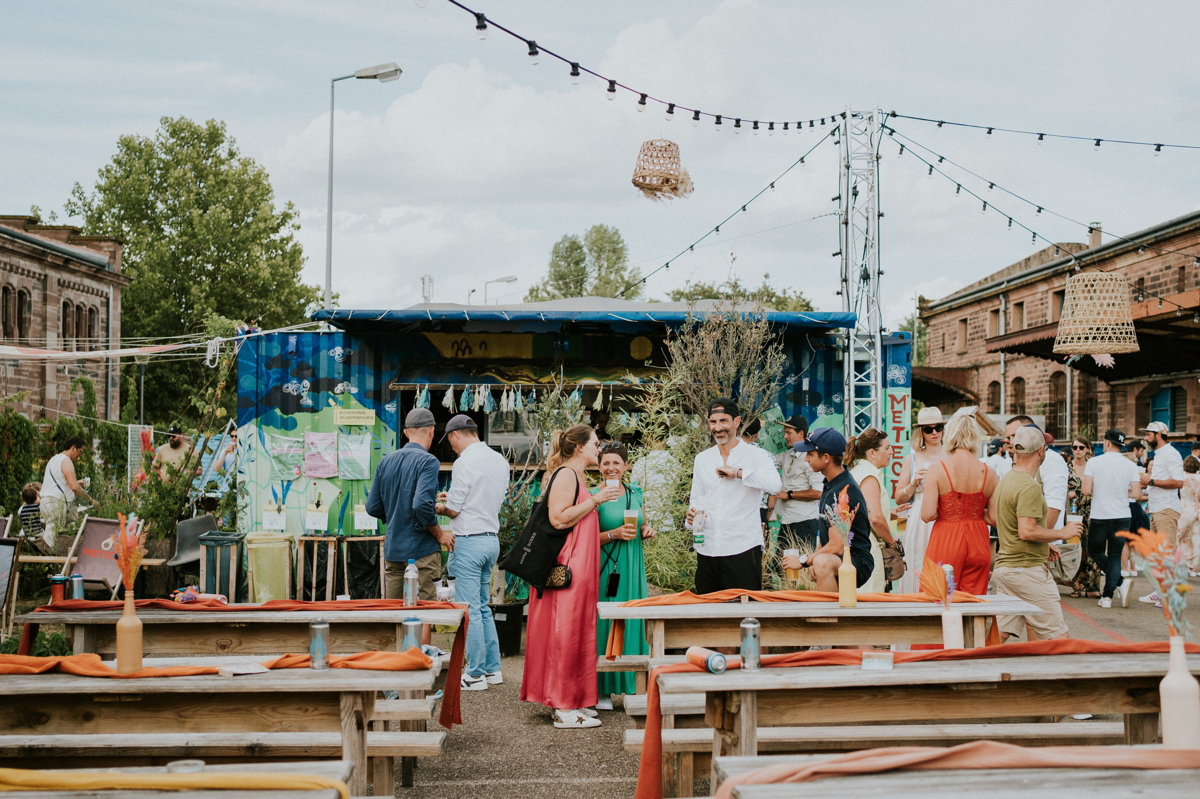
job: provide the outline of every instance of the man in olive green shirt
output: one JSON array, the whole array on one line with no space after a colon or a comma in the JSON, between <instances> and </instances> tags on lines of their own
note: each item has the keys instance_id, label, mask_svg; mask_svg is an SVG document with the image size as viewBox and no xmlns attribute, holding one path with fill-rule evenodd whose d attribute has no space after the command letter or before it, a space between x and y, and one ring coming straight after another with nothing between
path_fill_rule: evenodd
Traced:
<instances>
[{"instance_id":1,"label":"man in olive green shirt","mask_svg":"<svg viewBox=\"0 0 1200 799\"><path fill-rule=\"evenodd\" d=\"M1003 477L991 499L992 511L997 523L999 549L992 575L993 587L998 593L1014 596L1038 606L1042 613L1028 616L1000 616L997 621L1005 641L1027 630L1029 640L1067 637L1068 631L1063 618L1058 590L1047 565L1052 554L1052 542L1082 534L1082 525L1077 522L1068 523L1062 529L1050 530L1044 526L1048 508L1042 487L1037 480L1039 468L1046 455L1044 436L1039 428L1031 425L1017 429L1013 436L1013 465L1011 471Z\"/></svg>"}]
</instances>

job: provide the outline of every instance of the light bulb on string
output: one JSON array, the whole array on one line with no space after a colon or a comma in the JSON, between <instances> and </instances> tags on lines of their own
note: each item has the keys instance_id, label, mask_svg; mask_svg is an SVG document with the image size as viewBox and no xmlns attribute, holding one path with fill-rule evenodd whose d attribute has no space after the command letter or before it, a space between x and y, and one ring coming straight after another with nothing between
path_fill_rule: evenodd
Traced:
<instances>
[{"instance_id":1,"label":"light bulb on string","mask_svg":"<svg viewBox=\"0 0 1200 799\"><path fill-rule=\"evenodd\" d=\"M988 189L990 190L994 189L995 184L993 183L995 182L989 182Z\"/></svg>"},{"instance_id":2,"label":"light bulb on string","mask_svg":"<svg viewBox=\"0 0 1200 799\"><path fill-rule=\"evenodd\" d=\"M770 190L773 192L777 189L774 182L771 182L769 185Z\"/></svg>"},{"instance_id":3,"label":"light bulb on string","mask_svg":"<svg viewBox=\"0 0 1200 799\"><path fill-rule=\"evenodd\" d=\"M641 93L638 101L636 110L640 113L640 112L644 112L647 106L647 93Z\"/></svg>"},{"instance_id":4,"label":"light bulb on string","mask_svg":"<svg viewBox=\"0 0 1200 799\"><path fill-rule=\"evenodd\" d=\"M1101 145L1101 139L1098 138L1094 140L1094 152L1099 150L1099 149Z\"/></svg>"},{"instance_id":5,"label":"light bulb on string","mask_svg":"<svg viewBox=\"0 0 1200 799\"><path fill-rule=\"evenodd\" d=\"M1038 206L1035 213L1039 216L1043 210L1042 206Z\"/></svg>"},{"instance_id":6,"label":"light bulb on string","mask_svg":"<svg viewBox=\"0 0 1200 799\"><path fill-rule=\"evenodd\" d=\"M721 132L723 128L722 123L722 115L716 115L714 122L714 130L717 134Z\"/></svg>"},{"instance_id":7,"label":"light bulb on string","mask_svg":"<svg viewBox=\"0 0 1200 799\"><path fill-rule=\"evenodd\" d=\"M1040 145L1044 143L1045 135L1044 133L1039 133L1037 138L1036 143Z\"/></svg>"},{"instance_id":8,"label":"light bulb on string","mask_svg":"<svg viewBox=\"0 0 1200 799\"><path fill-rule=\"evenodd\" d=\"M1196 324L1200 324L1200 312L1196 312L1193 317L1193 323Z\"/></svg>"},{"instance_id":9,"label":"light bulb on string","mask_svg":"<svg viewBox=\"0 0 1200 799\"><path fill-rule=\"evenodd\" d=\"M982 205L982 213L986 215L986 213L988 209L988 204L985 200Z\"/></svg>"},{"instance_id":10,"label":"light bulb on string","mask_svg":"<svg viewBox=\"0 0 1200 799\"><path fill-rule=\"evenodd\" d=\"M961 184L956 184L956 195L960 194L961 192Z\"/></svg>"},{"instance_id":11,"label":"light bulb on string","mask_svg":"<svg viewBox=\"0 0 1200 799\"><path fill-rule=\"evenodd\" d=\"M697 127L699 123L700 119L700 111L695 109L692 119L692 123L693 127Z\"/></svg>"},{"instance_id":12,"label":"light bulb on string","mask_svg":"<svg viewBox=\"0 0 1200 799\"><path fill-rule=\"evenodd\" d=\"M734 134L740 134L741 130L741 119L736 117L734 127Z\"/></svg>"},{"instance_id":13,"label":"light bulb on string","mask_svg":"<svg viewBox=\"0 0 1200 799\"><path fill-rule=\"evenodd\" d=\"M1031 243L1036 245L1037 241L1037 236L1036 232L1032 232L1031 235Z\"/></svg>"},{"instance_id":14,"label":"light bulb on string","mask_svg":"<svg viewBox=\"0 0 1200 799\"><path fill-rule=\"evenodd\" d=\"M1163 144L1156 144L1152 154L1155 156L1159 156L1161 155Z\"/></svg>"},{"instance_id":15,"label":"light bulb on string","mask_svg":"<svg viewBox=\"0 0 1200 799\"><path fill-rule=\"evenodd\" d=\"M752 131L753 135L758 135L760 131L759 128L759 122L754 120L752 127Z\"/></svg>"},{"instance_id":16,"label":"light bulb on string","mask_svg":"<svg viewBox=\"0 0 1200 799\"><path fill-rule=\"evenodd\" d=\"M572 85L579 85L581 76L578 62L571 62L571 70L569 78Z\"/></svg>"},{"instance_id":17,"label":"light bulb on string","mask_svg":"<svg viewBox=\"0 0 1200 799\"><path fill-rule=\"evenodd\" d=\"M1176 315L1176 317L1182 317L1182 308L1181 306L1177 306Z\"/></svg>"},{"instance_id":18,"label":"light bulb on string","mask_svg":"<svg viewBox=\"0 0 1200 799\"><path fill-rule=\"evenodd\" d=\"M804 167L806 164L805 158L801 156L799 163L801 167Z\"/></svg>"},{"instance_id":19,"label":"light bulb on string","mask_svg":"<svg viewBox=\"0 0 1200 799\"><path fill-rule=\"evenodd\" d=\"M1145 245L1143 245L1138 248L1138 254L1140 255L1145 253L1146 249Z\"/></svg>"},{"instance_id":20,"label":"light bulb on string","mask_svg":"<svg viewBox=\"0 0 1200 799\"><path fill-rule=\"evenodd\" d=\"M1008 217L1007 227L1011 230L1013 227L1013 219L1010 217Z\"/></svg>"},{"instance_id":21,"label":"light bulb on string","mask_svg":"<svg viewBox=\"0 0 1200 799\"><path fill-rule=\"evenodd\" d=\"M768 125L767 132L769 136L773 136L775 131L774 122L769 122Z\"/></svg>"},{"instance_id":22,"label":"light bulb on string","mask_svg":"<svg viewBox=\"0 0 1200 799\"><path fill-rule=\"evenodd\" d=\"M714 234L716 238L719 238L720 234L720 227L719 225L714 228Z\"/></svg>"},{"instance_id":23,"label":"light bulb on string","mask_svg":"<svg viewBox=\"0 0 1200 799\"><path fill-rule=\"evenodd\" d=\"M899 148L898 154L897 156L898 158L902 158L904 154L905 150L905 145L901 144Z\"/></svg>"},{"instance_id":24,"label":"light bulb on string","mask_svg":"<svg viewBox=\"0 0 1200 799\"><path fill-rule=\"evenodd\" d=\"M530 58L530 64L536 66L540 60L540 52L538 49L534 40L528 40L528 45L529 47L528 54Z\"/></svg>"},{"instance_id":25,"label":"light bulb on string","mask_svg":"<svg viewBox=\"0 0 1200 799\"><path fill-rule=\"evenodd\" d=\"M825 118L821 118L820 121L821 126L825 126L826 122L826 120Z\"/></svg>"},{"instance_id":26,"label":"light bulb on string","mask_svg":"<svg viewBox=\"0 0 1200 799\"><path fill-rule=\"evenodd\" d=\"M788 136L789 128L789 123L787 122L782 123L781 135Z\"/></svg>"},{"instance_id":27,"label":"light bulb on string","mask_svg":"<svg viewBox=\"0 0 1200 799\"><path fill-rule=\"evenodd\" d=\"M928 168L927 177L931 177L933 173L934 167L933 169L933 165L929 165Z\"/></svg>"},{"instance_id":28,"label":"light bulb on string","mask_svg":"<svg viewBox=\"0 0 1200 799\"><path fill-rule=\"evenodd\" d=\"M610 79L608 83L607 94L607 98L610 102L615 99L616 91L616 80Z\"/></svg>"},{"instance_id":29,"label":"light bulb on string","mask_svg":"<svg viewBox=\"0 0 1200 799\"><path fill-rule=\"evenodd\" d=\"M477 36L479 40L483 40L487 38L488 34L488 27L484 13L475 12L476 22L476 26Z\"/></svg>"},{"instance_id":30,"label":"light bulb on string","mask_svg":"<svg viewBox=\"0 0 1200 799\"><path fill-rule=\"evenodd\" d=\"M671 122L674 118L675 103L668 103L668 105L664 115L665 122Z\"/></svg>"},{"instance_id":31,"label":"light bulb on string","mask_svg":"<svg viewBox=\"0 0 1200 799\"><path fill-rule=\"evenodd\" d=\"M993 131L993 127L989 127L985 130L987 135L992 135Z\"/></svg>"}]
</instances>

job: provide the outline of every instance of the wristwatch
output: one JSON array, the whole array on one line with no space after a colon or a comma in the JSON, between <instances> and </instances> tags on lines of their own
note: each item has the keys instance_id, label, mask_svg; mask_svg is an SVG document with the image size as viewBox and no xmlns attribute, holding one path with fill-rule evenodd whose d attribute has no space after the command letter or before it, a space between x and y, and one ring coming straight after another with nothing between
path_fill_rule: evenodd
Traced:
<instances>
[{"instance_id":1,"label":"wristwatch","mask_svg":"<svg viewBox=\"0 0 1200 799\"><path fill-rule=\"evenodd\" d=\"M788 500L792 500L793 498L792 494L792 490L789 490L785 493L787 493L787 498Z\"/></svg>"},{"instance_id":2,"label":"wristwatch","mask_svg":"<svg viewBox=\"0 0 1200 799\"><path fill-rule=\"evenodd\" d=\"M1155 485L1155 481L1152 477L1148 482L1148 486L1150 487L1154 487Z\"/></svg>"},{"instance_id":3,"label":"wristwatch","mask_svg":"<svg viewBox=\"0 0 1200 799\"><path fill-rule=\"evenodd\" d=\"M801 567L806 567L808 564L809 556L808 554L804 554L799 557Z\"/></svg>"}]
</instances>

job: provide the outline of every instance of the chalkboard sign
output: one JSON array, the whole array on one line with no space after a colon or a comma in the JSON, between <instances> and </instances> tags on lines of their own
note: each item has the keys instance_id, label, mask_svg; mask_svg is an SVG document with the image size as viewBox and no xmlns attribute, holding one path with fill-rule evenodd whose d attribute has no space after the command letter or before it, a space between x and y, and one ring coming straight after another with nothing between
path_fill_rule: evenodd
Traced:
<instances>
[{"instance_id":1,"label":"chalkboard sign","mask_svg":"<svg viewBox=\"0 0 1200 799\"><path fill-rule=\"evenodd\" d=\"M17 539L0 539L0 616L4 616L2 612L7 610L10 599L10 594L15 576L19 542Z\"/></svg>"},{"instance_id":2,"label":"chalkboard sign","mask_svg":"<svg viewBox=\"0 0 1200 799\"><path fill-rule=\"evenodd\" d=\"M115 537L119 535L120 525L119 520L94 518L88 517L79 536L76 553L76 559L71 573L80 573L84 578L86 587L94 589L102 588L113 592L121 583L121 572L116 557L116 544Z\"/></svg>"}]
</instances>

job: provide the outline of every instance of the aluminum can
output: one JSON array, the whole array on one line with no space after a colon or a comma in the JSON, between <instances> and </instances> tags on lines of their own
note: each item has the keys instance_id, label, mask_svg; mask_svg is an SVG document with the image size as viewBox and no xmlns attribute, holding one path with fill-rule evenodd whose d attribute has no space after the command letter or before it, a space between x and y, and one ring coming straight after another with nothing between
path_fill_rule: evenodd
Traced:
<instances>
[{"instance_id":1,"label":"aluminum can","mask_svg":"<svg viewBox=\"0 0 1200 799\"><path fill-rule=\"evenodd\" d=\"M944 572L948 588L954 584L954 573L953 566L945 563L942 567Z\"/></svg>"},{"instance_id":2,"label":"aluminum can","mask_svg":"<svg viewBox=\"0 0 1200 799\"><path fill-rule=\"evenodd\" d=\"M701 667L714 674L723 673L727 667L727 660L724 654L699 646L691 646L686 651L686 658L688 662Z\"/></svg>"},{"instance_id":3,"label":"aluminum can","mask_svg":"<svg viewBox=\"0 0 1200 799\"><path fill-rule=\"evenodd\" d=\"M68 581L68 577L64 575L55 575L51 577L51 597L50 604L61 602L65 599L65 593Z\"/></svg>"},{"instance_id":4,"label":"aluminum can","mask_svg":"<svg viewBox=\"0 0 1200 799\"><path fill-rule=\"evenodd\" d=\"M760 624L755 618L746 618L740 623L741 639L740 653L742 670L760 670Z\"/></svg>"},{"instance_id":5,"label":"aluminum can","mask_svg":"<svg viewBox=\"0 0 1200 799\"><path fill-rule=\"evenodd\" d=\"M328 622L322 619L315 619L310 624L310 668L320 670L329 669L328 655L330 626Z\"/></svg>"},{"instance_id":6,"label":"aluminum can","mask_svg":"<svg viewBox=\"0 0 1200 799\"><path fill-rule=\"evenodd\" d=\"M403 620L403 635L401 643L401 651L407 651L412 648L420 648L421 644L421 639L422 625L419 619L410 617Z\"/></svg>"},{"instance_id":7,"label":"aluminum can","mask_svg":"<svg viewBox=\"0 0 1200 799\"><path fill-rule=\"evenodd\" d=\"M85 599L84 580L83 575L76 573L70 576L71 596L72 599Z\"/></svg>"}]
</instances>

